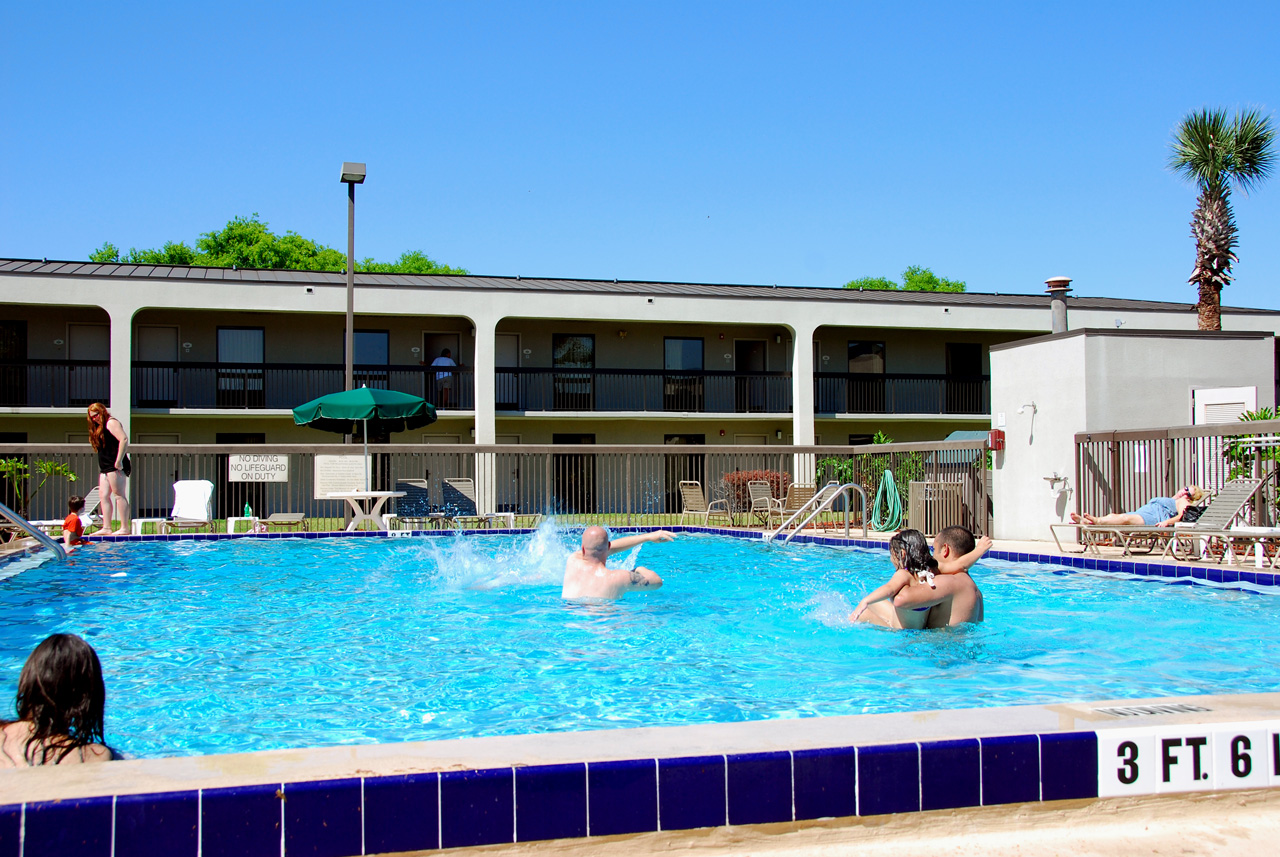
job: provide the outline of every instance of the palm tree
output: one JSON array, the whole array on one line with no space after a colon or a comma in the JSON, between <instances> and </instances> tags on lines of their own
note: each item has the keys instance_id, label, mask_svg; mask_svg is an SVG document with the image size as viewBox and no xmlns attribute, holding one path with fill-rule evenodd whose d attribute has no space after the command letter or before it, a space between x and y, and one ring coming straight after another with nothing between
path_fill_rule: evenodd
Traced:
<instances>
[{"instance_id":1,"label":"palm tree","mask_svg":"<svg viewBox=\"0 0 1280 857\"><path fill-rule=\"evenodd\" d=\"M1192 236L1196 243L1196 264L1188 282L1196 284L1199 290L1198 314L1200 330L1221 330L1220 292L1231 280L1231 264L1238 260L1234 252L1237 241L1237 230L1231 210L1229 198L1232 185L1247 193L1261 183L1269 174L1275 158L1274 145L1275 131L1269 118L1252 109L1229 118L1224 110L1202 109L1185 117L1176 130L1169 165L1174 172L1198 185L1200 193L1191 224Z\"/></svg>"}]
</instances>

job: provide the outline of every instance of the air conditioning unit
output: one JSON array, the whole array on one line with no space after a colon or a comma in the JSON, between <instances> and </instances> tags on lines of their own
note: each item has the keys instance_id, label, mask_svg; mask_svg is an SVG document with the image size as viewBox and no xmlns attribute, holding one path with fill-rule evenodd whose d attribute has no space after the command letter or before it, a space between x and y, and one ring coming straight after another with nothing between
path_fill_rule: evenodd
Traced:
<instances>
[{"instance_id":1,"label":"air conditioning unit","mask_svg":"<svg viewBox=\"0 0 1280 857\"><path fill-rule=\"evenodd\" d=\"M909 484L908 509L908 525L928 535L936 534L940 530L950 526L965 524L962 484L956 482L914 481Z\"/></svg>"}]
</instances>

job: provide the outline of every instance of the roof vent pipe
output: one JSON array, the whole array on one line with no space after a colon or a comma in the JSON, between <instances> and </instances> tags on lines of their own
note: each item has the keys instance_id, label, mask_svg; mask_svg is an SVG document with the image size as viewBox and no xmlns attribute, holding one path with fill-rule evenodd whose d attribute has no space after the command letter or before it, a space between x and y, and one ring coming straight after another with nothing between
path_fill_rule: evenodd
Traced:
<instances>
[{"instance_id":1,"label":"roof vent pipe","mask_svg":"<svg viewBox=\"0 0 1280 857\"><path fill-rule=\"evenodd\" d=\"M1071 278L1065 277L1054 277L1045 281L1050 298L1051 320L1051 334L1065 333L1068 329L1066 296L1070 289Z\"/></svg>"}]
</instances>

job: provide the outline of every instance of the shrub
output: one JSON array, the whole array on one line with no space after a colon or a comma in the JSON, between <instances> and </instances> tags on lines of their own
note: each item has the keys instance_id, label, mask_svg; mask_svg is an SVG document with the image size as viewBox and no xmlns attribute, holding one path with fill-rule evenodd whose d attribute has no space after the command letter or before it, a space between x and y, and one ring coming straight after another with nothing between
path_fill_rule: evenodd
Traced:
<instances>
[{"instance_id":1,"label":"shrub","mask_svg":"<svg viewBox=\"0 0 1280 857\"><path fill-rule=\"evenodd\" d=\"M730 508L736 510L743 510L750 507L750 498L748 482L764 480L769 482L772 495L778 499L783 499L792 481L791 474L772 470L748 470L729 473L722 478Z\"/></svg>"}]
</instances>

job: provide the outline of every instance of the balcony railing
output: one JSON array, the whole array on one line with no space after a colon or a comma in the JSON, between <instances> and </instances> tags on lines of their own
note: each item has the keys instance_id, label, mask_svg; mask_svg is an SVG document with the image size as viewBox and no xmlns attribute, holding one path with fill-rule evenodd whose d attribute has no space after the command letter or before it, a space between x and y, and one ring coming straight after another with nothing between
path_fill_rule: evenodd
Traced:
<instances>
[{"instance_id":1,"label":"balcony railing","mask_svg":"<svg viewBox=\"0 0 1280 857\"><path fill-rule=\"evenodd\" d=\"M789 414L792 410L792 378L790 372L676 371L633 369L499 368L495 370L495 405L500 411L556 411L734 413ZM132 368L133 406L139 408L200 409L287 409L343 387L344 368L341 364L163 362L139 361ZM984 416L990 412L989 376L965 377L919 374L814 373L815 411L821 414L947 414ZM109 362L103 361L29 360L0 362L0 406L71 407L109 401ZM474 375L472 367L445 368L419 365L355 365L354 383L421 395L442 410L474 409Z\"/></svg>"},{"instance_id":2,"label":"balcony railing","mask_svg":"<svg viewBox=\"0 0 1280 857\"><path fill-rule=\"evenodd\" d=\"M893 374L815 373L815 412L820 413L861 414L932 414L987 415L990 410L990 391L989 376L962 377L930 374Z\"/></svg>"},{"instance_id":3,"label":"balcony railing","mask_svg":"<svg viewBox=\"0 0 1280 857\"><path fill-rule=\"evenodd\" d=\"M71 360L25 360L21 361L0 361L0 406L61 407L85 406L97 402L109 405L110 369L109 361Z\"/></svg>"},{"instance_id":4,"label":"balcony railing","mask_svg":"<svg viewBox=\"0 0 1280 857\"><path fill-rule=\"evenodd\" d=\"M631 369L498 368L495 372L495 396L497 410L550 411L749 413L790 413L792 406L790 372L677 371Z\"/></svg>"},{"instance_id":5,"label":"balcony railing","mask_svg":"<svg viewBox=\"0 0 1280 857\"><path fill-rule=\"evenodd\" d=\"M323 395L344 389L345 368L342 364L272 363L135 362L133 369L133 404L139 408L203 409L289 409ZM356 365L352 368L354 385L394 390L421 396L441 409L472 409L474 405L473 371L469 368L447 368L416 365Z\"/></svg>"}]
</instances>

